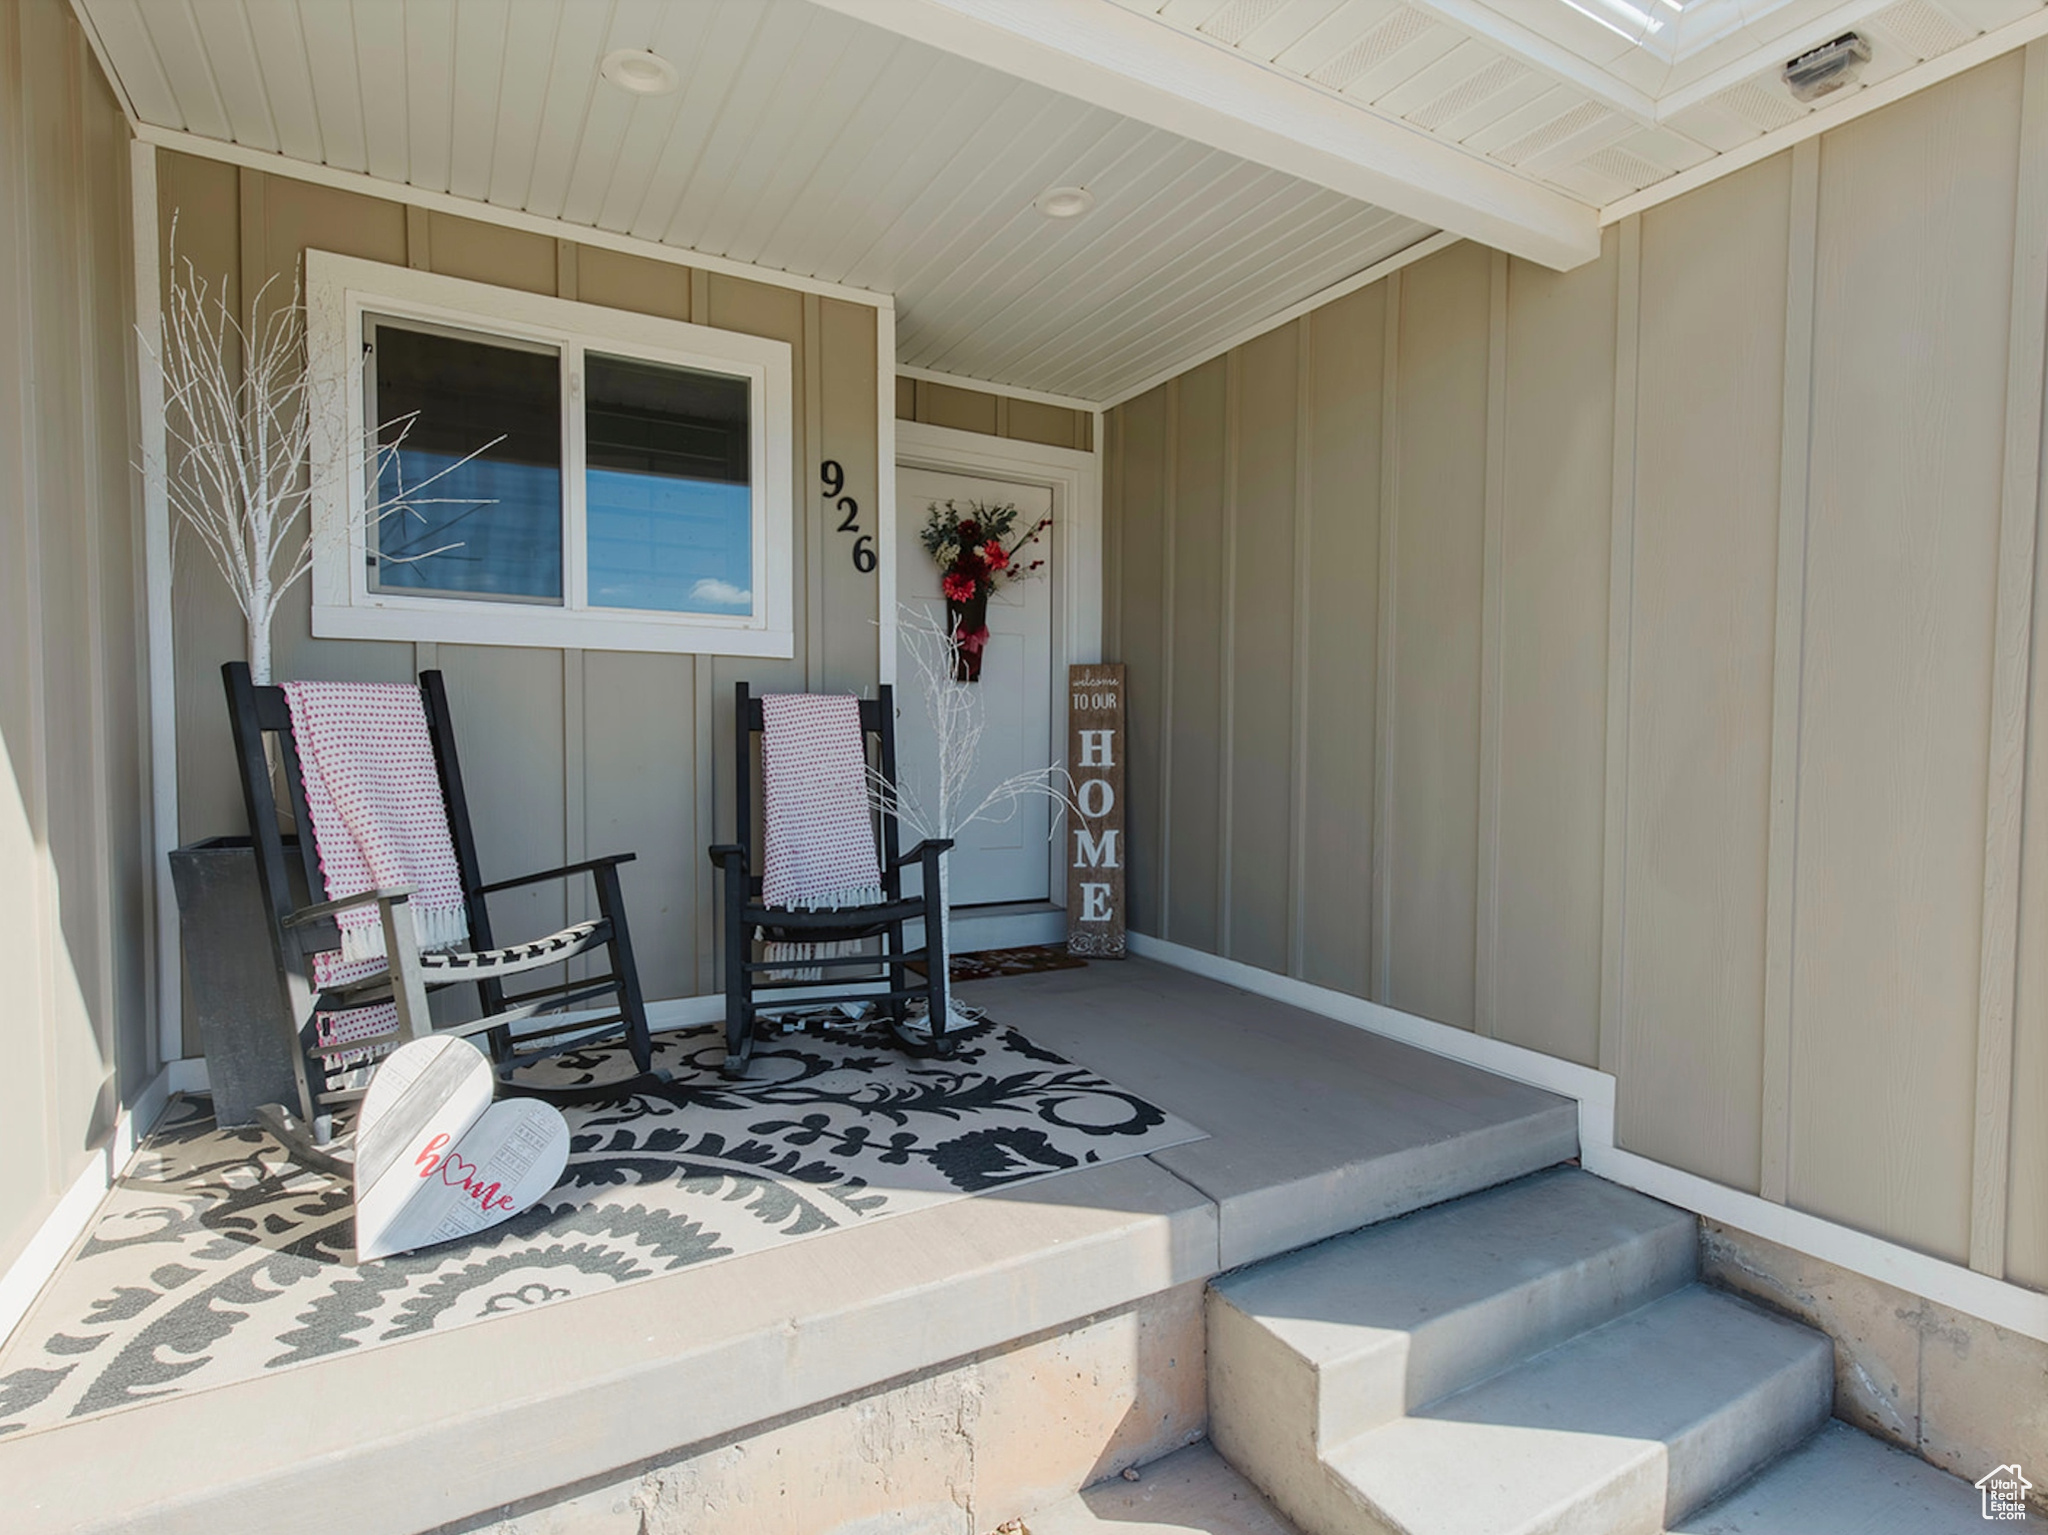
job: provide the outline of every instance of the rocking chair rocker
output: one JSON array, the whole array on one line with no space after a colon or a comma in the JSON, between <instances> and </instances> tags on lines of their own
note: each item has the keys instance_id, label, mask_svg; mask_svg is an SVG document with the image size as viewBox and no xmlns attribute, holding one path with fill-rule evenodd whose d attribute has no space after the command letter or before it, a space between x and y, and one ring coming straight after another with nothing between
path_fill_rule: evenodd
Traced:
<instances>
[{"instance_id":1,"label":"rocking chair rocker","mask_svg":"<svg viewBox=\"0 0 2048 1535\"><path fill-rule=\"evenodd\" d=\"M619 885L618 867L636 856L620 853L487 885L481 879L443 680L438 670L421 673L419 686L468 922L468 952L420 952L407 889L382 889L301 905L288 859L296 857L304 890L316 896L325 889L287 697L282 686L255 686L245 662L222 667L230 720L266 915L291 1031L298 1104L259 1106L257 1118L303 1166L344 1176L353 1172L349 1139L331 1134L332 1110L363 1098L364 1086L346 1080L364 1057L433 1033L485 1037L503 1096L531 1096L560 1104L613 1100L665 1081L652 1070L651 1040ZM486 898L495 893L585 874L594 882L598 916L533 942L494 947ZM551 1088L512 1078L522 1065L623 1036L639 1074L606 1083ZM321 981L317 960L340 948L338 914L372 904L380 910L386 962L370 975L358 961ZM505 979L601 951L609 953L606 973L507 993ZM435 1027L427 1004L430 993L458 985L475 985L481 1018ZM322 1036L322 1016L389 1004L397 1022L375 1033ZM300 834L291 848L282 833L265 740L272 739ZM606 1011L512 1033L512 1026L606 999Z\"/></svg>"},{"instance_id":2,"label":"rocking chair rocker","mask_svg":"<svg viewBox=\"0 0 2048 1535\"><path fill-rule=\"evenodd\" d=\"M765 904L761 868L753 856L755 743L768 729L762 700L742 681L736 685L735 842L710 846L708 856L723 875L726 1056L722 1071L728 1079L743 1076L751 1059L757 1019L766 1008L808 1006L839 1000L877 1005L901 1046L917 1055L949 1055L955 1042L948 1031L948 956L937 908L940 856L952 847L951 839L927 839L899 857L896 818L879 816L880 903L816 910ZM858 701L862 751L872 751L871 769L888 792L894 790L897 774L893 689L885 683L874 700ZM826 986L787 973L826 967L885 970L886 990L873 979ZM756 933L769 946L868 947L864 940L879 940L879 951L813 953L799 959L752 953ZM913 865L922 869L921 894L904 897L902 872ZM924 947L905 949L906 923L923 922ZM925 1027L915 1028L908 1004L915 999L926 1002ZM924 968L922 981L908 974L913 963ZM783 971L785 980L762 978Z\"/></svg>"}]
</instances>

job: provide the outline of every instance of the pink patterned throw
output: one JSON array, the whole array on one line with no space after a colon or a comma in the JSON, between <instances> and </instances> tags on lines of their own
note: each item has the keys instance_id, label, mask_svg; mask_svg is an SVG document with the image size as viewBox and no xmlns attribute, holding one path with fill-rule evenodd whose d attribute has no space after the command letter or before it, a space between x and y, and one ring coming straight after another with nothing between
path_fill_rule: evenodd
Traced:
<instances>
[{"instance_id":1,"label":"pink patterned throw","mask_svg":"<svg viewBox=\"0 0 2048 1535\"><path fill-rule=\"evenodd\" d=\"M289 704L313 837L329 900L378 888L409 887L418 940L422 949L455 948L469 936L463 894L420 692L411 684L283 683ZM378 909L372 904L340 913L340 964L315 965L318 984L333 984L318 974L382 959L385 944Z\"/></svg>"},{"instance_id":2,"label":"pink patterned throw","mask_svg":"<svg viewBox=\"0 0 2048 1535\"><path fill-rule=\"evenodd\" d=\"M857 699L847 695L763 695L764 904L817 910L877 904L883 896L868 792L866 755Z\"/></svg>"}]
</instances>

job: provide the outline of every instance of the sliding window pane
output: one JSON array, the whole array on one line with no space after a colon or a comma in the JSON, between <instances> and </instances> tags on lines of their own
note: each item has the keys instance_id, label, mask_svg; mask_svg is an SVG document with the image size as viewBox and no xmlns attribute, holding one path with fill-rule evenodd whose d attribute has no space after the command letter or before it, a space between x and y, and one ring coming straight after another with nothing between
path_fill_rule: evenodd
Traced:
<instances>
[{"instance_id":1,"label":"sliding window pane","mask_svg":"<svg viewBox=\"0 0 2048 1535\"><path fill-rule=\"evenodd\" d=\"M743 616L754 612L749 383L743 378L589 354L586 359L586 452L588 600L595 607Z\"/></svg>"},{"instance_id":2,"label":"sliding window pane","mask_svg":"<svg viewBox=\"0 0 2048 1535\"><path fill-rule=\"evenodd\" d=\"M379 320L373 323L372 416L381 446L378 496L392 509L371 531L371 590L552 603L562 601L563 548L560 359L553 349L493 343L451 332L418 330Z\"/></svg>"}]
</instances>

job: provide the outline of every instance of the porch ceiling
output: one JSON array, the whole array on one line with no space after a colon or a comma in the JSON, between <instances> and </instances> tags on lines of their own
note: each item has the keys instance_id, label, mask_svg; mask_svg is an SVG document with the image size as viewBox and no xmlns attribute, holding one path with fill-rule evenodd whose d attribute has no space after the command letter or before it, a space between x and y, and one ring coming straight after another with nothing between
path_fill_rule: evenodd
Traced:
<instances>
[{"instance_id":1,"label":"porch ceiling","mask_svg":"<svg viewBox=\"0 0 2048 1535\"><path fill-rule=\"evenodd\" d=\"M510 7L455 0L77 0L138 119L147 124L897 297L899 363L1092 400L1101 400L1432 234L1433 227L800 0L524 0ZM597 66L612 48L650 47L679 67L681 88L665 96L633 97L602 82ZM1061 223L1038 215L1032 199L1055 184L1086 184L1098 200L1088 216Z\"/></svg>"},{"instance_id":2,"label":"porch ceiling","mask_svg":"<svg viewBox=\"0 0 2048 1535\"><path fill-rule=\"evenodd\" d=\"M139 123L896 297L901 364L1107 403L1443 229L1561 268L1593 257L1600 224L1771 151L1794 135L2048 31L2047 0L517 0L74 0ZM1799 104L1777 77L1784 59L1853 27L1873 50L1855 85ZM635 97L600 81L599 61L619 48L652 49L677 66L679 89ZM1061 184L1089 187L1095 209L1066 223L1039 216L1032 199Z\"/></svg>"}]
</instances>

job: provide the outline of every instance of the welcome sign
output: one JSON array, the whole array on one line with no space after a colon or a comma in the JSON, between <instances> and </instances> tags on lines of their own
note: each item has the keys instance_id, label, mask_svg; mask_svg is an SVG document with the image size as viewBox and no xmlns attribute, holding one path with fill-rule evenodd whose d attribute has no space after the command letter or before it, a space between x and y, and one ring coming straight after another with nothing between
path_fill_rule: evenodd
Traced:
<instances>
[{"instance_id":1,"label":"welcome sign","mask_svg":"<svg viewBox=\"0 0 2048 1535\"><path fill-rule=\"evenodd\" d=\"M1125 897L1124 772L1125 745L1124 714L1125 668L1121 663L1070 666L1069 673L1069 767L1079 814L1069 814L1067 887L1068 951L1076 955L1121 959L1126 953Z\"/></svg>"}]
</instances>

